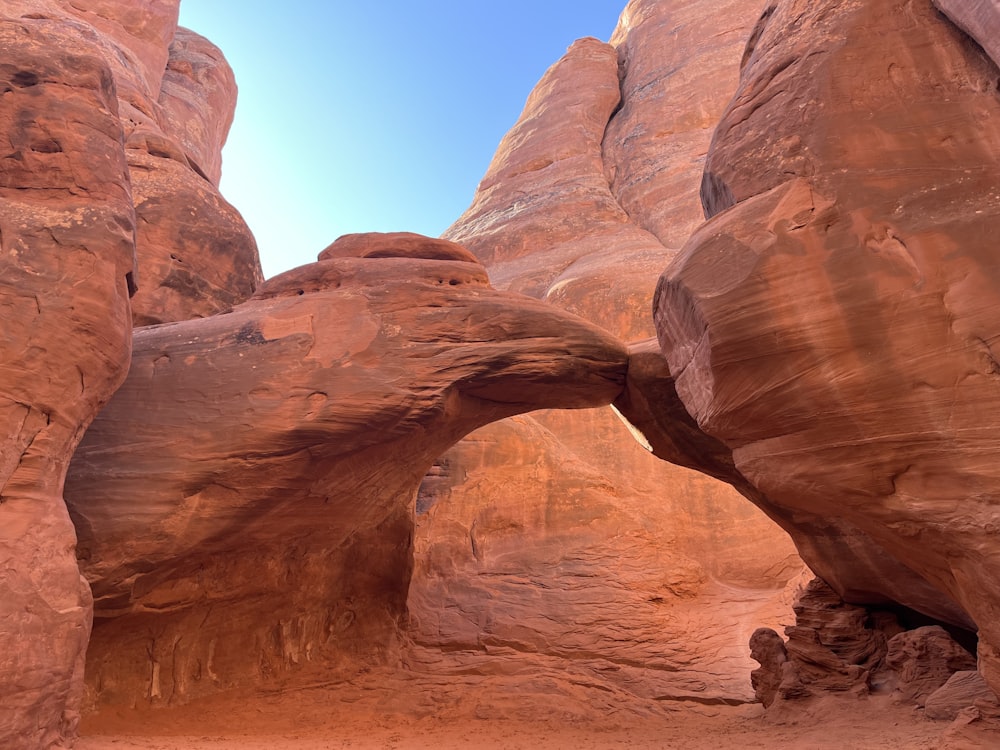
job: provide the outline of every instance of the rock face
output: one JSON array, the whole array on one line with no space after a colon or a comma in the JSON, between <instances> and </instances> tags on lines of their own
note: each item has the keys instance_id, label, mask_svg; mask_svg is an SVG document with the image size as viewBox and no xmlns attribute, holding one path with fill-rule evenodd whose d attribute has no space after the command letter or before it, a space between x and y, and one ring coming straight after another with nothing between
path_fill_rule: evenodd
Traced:
<instances>
[{"instance_id":1,"label":"rock face","mask_svg":"<svg viewBox=\"0 0 1000 750\"><path fill-rule=\"evenodd\" d=\"M88 38L86 25L69 20L15 16L8 4L0 14L0 292L0 583L0 747L32 749L51 746L72 735L78 722L84 654L90 629L91 595L79 572L74 555L75 535L61 497L68 462L84 429L126 374L130 346L129 283L134 271L134 218L113 77L98 45Z\"/></svg>"},{"instance_id":2,"label":"rock face","mask_svg":"<svg viewBox=\"0 0 1000 750\"><path fill-rule=\"evenodd\" d=\"M175 701L266 675L311 659L387 658L404 609L412 561L414 494L427 468L448 446L481 424L542 406L576 408L611 401L624 382L625 352L613 336L541 302L490 288L483 268L449 243L424 240L427 258L414 254L411 234L395 258L392 237L348 238L360 257L345 257L336 244L323 255L332 257L271 279L246 303L214 318L136 329L131 375L85 436L67 481L66 498L79 531L82 566L94 589L96 622L90 654L89 682L101 700L130 703L138 696Z\"/></svg>"},{"instance_id":3,"label":"rock face","mask_svg":"<svg viewBox=\"0 0 1000 750\"><path fill-rule=\"evenodd\" d=\"M895 635L888 643L886 658L887 665L899 674L897 691L902 700L923 706L930 695L936 692L957 672L975 670L976 659L953 640L941 626L926 626Z\"/></svg>"},{"instance_id":4,"label":"rock face","mask_svg":"<svg viewBox=\"0 0 1000 750\"><path fill-rule=\"evenodd\" d=\"M990 686L1000 688L994 496L1000 486L995 464L996 339L998 271L990 232L1000 212L1000 116L996 65L925 0L900 7L884 0L854 3L786 1L769 8L755 31L736 95L719 124L706 164L702 199L710 221L696 231L660 281L655 312L658 333L677 396L698 427L731 462L732 480L791 533L808 564L850 602L897 602L941 620L980 630L979 667Z\"/></svg>"},{"instance_id":5,"label":"rock face","mask_svg":"<svg viewBox=\"0 0 1000 750\"><path fill-rule=\"evenodd\" d=\"M213 315L249 298L262 279L255 241L242 217L217 191L221 168L221 151L232 121L237 97L234 76L220 51L206 39L179 27L172 40L158 95L144 105L156 118L135 121L127 134L127 150L138 223L137 246L141 270L139 291L132 303L135 325L145 325Z\"/></svg>"},{"instance_id":6,"label":"rock face","mask_svg":"<svg viewBox=\"0 0 1000 750\"><path fill-rule=\"evenodd\" d=\"M716 703L754 700L746 675L752 668L745 641L760 622L781 626L788 606L782 589L800 566L787 537L727 486L655 459L640 447L609 409L596 411L540 414L485 427L445 455L425 481L418 501L417 556L409 605L420 663L465 674L538 673L572 669L576 681L599 686L610 695L630 691L634 699ZM444 234L482 258L496 286L526 293L591 320L625 341L653 336L649 313L655 278L702 216L697 194L712 128L735 88L744 41L760 13L761 3L631 2L610 44L581 39L547 72L528 99L520 119L503 140L467 212ZM708 41L724 19L726 32Z\"/></svg>"},{"instance_id":7,"label":"rock face","mask_svg":"<svg viewBox=\"0 0 1000 750\"><path fill-rule=\"evenodd\" d=\"M217 180L218 156L235 100L231 73L216 50L195 35L177 31L178 0L99 0L85 3L51 0L8 0L0 11L0 151L0 303L4 326L0 338L0 437L0 705L0 747L33 749L66 742L75 732L83 686L83 659L91 624L91 594L73 555L76 537L62 498L63 481L72 454L86 426L124 378L129 361L131 320L128 298L138 283L144 289L131 308L138 318L208 314L249 295L260 275L253 243L240 217L219 197L212 180L200 173L196 158ZM193 262L197 302L176 283L164 294L148 294L157 261L182 253ZM228 263L237 269L220 280L225 298L204 302L213 292L204 288ZM215 123L200 133L191 122ZM145 273L136 272L136 256Z\"/></svg>"}]
</instances>

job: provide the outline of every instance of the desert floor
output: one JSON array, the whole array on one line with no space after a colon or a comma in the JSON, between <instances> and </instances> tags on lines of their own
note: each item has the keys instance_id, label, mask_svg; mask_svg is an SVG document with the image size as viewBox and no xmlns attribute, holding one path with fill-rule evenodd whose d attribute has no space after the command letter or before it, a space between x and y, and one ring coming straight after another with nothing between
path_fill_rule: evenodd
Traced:
<instances>
[{"instance_id":1,"label":"desert floor","mask_svg":"<svg viewBox=\"0 0 1000 750\"><path fill-rule=\"evenodd\" d=\"M556 709L548 719L533 715L527 719L462 714L410 716L397 712L379 715L367 701L345 702L341 691L319 688L249 700L221 697L199 705L150 711L110 710L86 717L78 750L370 750L450 750L454 748L482 748L486 750L592 750L619 748L675 748L689 750L763 749L830 750L862 750L868 748L911 750L940 748L950 725L924 720L916 709L895 705L890 698L831 698L798 710L794 718L765 717L760 705L730 706L675 705L655 713L618 712L612 715L572 716ZM947 747L1000 747L992 744L972 745L947 743Z\"/></svg>"}]
</instances>

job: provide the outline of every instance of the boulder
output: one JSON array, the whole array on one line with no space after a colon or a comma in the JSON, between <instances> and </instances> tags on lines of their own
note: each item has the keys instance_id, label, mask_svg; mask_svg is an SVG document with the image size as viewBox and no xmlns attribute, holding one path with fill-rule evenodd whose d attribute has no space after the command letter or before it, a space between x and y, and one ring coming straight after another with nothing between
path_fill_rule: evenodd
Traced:
<instances>
[{"instance_id":1,"label":"boulder","mask_svg":"<svg viewBox=\"0 0 1000 750\"><path fill-rule=\"evenodd\" d=\"M896 692L901 700L923 706L930 695L936 692L957 672L976 670L976 658L961 646L940 626L926 626L898 634L889 641L886 664L898 673Z\"/></svg>"},{"instance_id":2,"label":"boulder","mask_svg":"<svg viewBox=\"0 0 1000 750\"><path fill-rule=\"evenodd\" d=\"M759 663L760 667L751 672L751 682L756 698L767 708L778 698L785 666L788 662L788 654L784 641L778 633L770 628L758 628L751 636L749 643L751 657Z\"/></svg>"},{"instance_id":3,"label":"boulder","mask_svg":"<svg viewBox=\"0 0 1000 750\"><path fill-rule=\"evenodd\" d=\"M926 718L939 721L954 721L964 709L973 708L975 704L990 704L997 705L997 698L978 672L974 670L955 671L942 686L926 697L923 714Z\"/></svg>"}]
</instances>

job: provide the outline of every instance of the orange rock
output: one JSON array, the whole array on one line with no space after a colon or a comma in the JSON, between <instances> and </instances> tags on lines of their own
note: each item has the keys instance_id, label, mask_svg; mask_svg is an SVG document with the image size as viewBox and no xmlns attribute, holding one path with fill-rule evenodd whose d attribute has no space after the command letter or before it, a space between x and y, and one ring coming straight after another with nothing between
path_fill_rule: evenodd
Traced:
<instances>
[{"instance_id":1,"label":"orange rock","mask_svg":"<svg viewBox=\"0 0 1000 750\"><path fill-rule=\"evenodd\" d=\"M157 102L162 109L161 123L164 132L181 147L190 166L217 187L221 176L221 153L234 117L237 92L235 77L221 50L205 38L179 26L170 41L169 54Z\"/></svg>"},{"instance_id":2,"label":"orange rock","mask_svg":"<svg viewBox=\"0 0 1000 750\"><path fill-rule=\"evenodd\" d=\"M570 413L544 413L484 428L445 455L423 485L417 529L417 557L409 605L423 664L486 675L507 670L573 669L574 678L638 700L651 698L716 702L752 700L746 639L761 621L780 626L784 585L800 566L789 539L727 486L657 460L639 446L609 409ZM610 46L589 38L576 42L539 82L517 123L504 138L467 212L444 235L475 251L498 286L532 295L591 320L624 340L648 338L654 333L649 314L655 278L676 252L656 237L672 233L678 246L701 217L697 194L713 118L719 118L736 84L742 41L757 19L760 2L734 4L632 2ZM700 32L725 22L725 42L717 50L689 35L693 17ZM676 132L663 132L652 124L673 118Z\"/></svg>"},{"instance_id":3,"label":"orange rock","mask_svg":"<svg viewBox=\"0 0 1000 750\"><path fill-rule=\"evenodd\" d=\"M542 406L575 408L608 402L622 389L626 353L614 337L545 303L492 289L480 264L435 258L454 252L453 245L423 239L429 258L412 257L412 235L404 239L400 258L386 252L386 237L373 236L380 257L337 258L298 268L266 282L253 299L220 316L136 330L131 375L88 432L73 462L65 493L80 534L81 564L94 589L97 621L90 651L89 679L104 700L131 703L139 696L179 701L323 656L331 662L390 658L406 600L412 559L414 493L429 465L458 438L488 422Z\"/></svg>"},{"instance_id":4,"label":"orange rock","mask_svg":"<svg viewBox=\"0 0 1000 750\"><path fill-rule=\"evenodd\" d=\"M992 503L999 479L993 459L996 426L989 406L994 398L997 272L990 229L1000 213L1000 106L996 93L997 66L924 0L901 13L895 4L881 0L852 4L788 0L762 19L742 71L741 84L718 129L706 165L703 201L712 219L699 229L661 279L655 313L659 336L681 402L704 432L731 451L733 467L768 514L791 531L807 563L850 602L895 601L945 621L980 630L979 666L990 685L1000 687L1000 633L994 613L999 596Z\"/></svg>"},{"instance_id":5,"label":"orange rock","mask_svg":"<svg viewBox=\"0 0 1000 750\"><path fill-rule=\"evenodd\" d=\"M79 23L38 18L12 18L6 3L0 16L0 222L0 524L0 746L14 750L34 750L68 741L75 733L83 687L83 660L90 628L91 596L73 555L75 534L61 496L68 463L84 429L125 376L130 348L129 285L134 269L134 219L113 80L98 45L81 33Z\"/></svg>"}]
</instances>

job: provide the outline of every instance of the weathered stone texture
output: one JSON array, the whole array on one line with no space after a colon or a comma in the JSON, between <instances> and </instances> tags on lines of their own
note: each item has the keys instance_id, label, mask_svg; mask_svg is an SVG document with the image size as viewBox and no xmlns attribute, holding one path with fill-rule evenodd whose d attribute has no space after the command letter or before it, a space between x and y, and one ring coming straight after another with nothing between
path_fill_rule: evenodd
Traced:
<instances>
[{"instance_id":1,"label":"weathered stone texture","mask_svg":"<svg viewBox=\"0 0 1000 750\"><path fill-rule=\"evenodd\" d=\"M736 94L722 119L707 160L702 195L709 222L699 228L660 280L655 313L659 337L678 396L701 430L730 451L737 481L750 485L753 498L792 533L806 562L846 598L855 602L895 601L944 621L980 630L979 666L990 685L999 686L995 545L996 433L993 415L998 274L991 229L1000 213L1000 111L996 65L925 0L900 6L887 0L847 3L786 0L763 18Z\"/></svg>"},{"instance_id":2,"label":"weathered stone texture","mask_svg":"<svg viewBox=\"0 0 1000 750\"><path fill-rule=\"evenodd\" d=\"M370 236L378 257L335 257L276 276L230 314L137 330L131 375L92 426L74 459L65 494L80 534L82 567L94 588L96 620L88 678L99 700L127 704L139 697L176 701L263 677L321 656L331 663L369 659L385 662L394 650L413 563L413 502L418 483L435 458L466 433L488 422L542 406L577 408L610 401L622 387L626 354L617 340L594 326L538 301L490 288L483 268L476 262L434 259L453 246L427 240L431 258L414 257L408 245L394 258L384 237Z\"/></svg>"},{"instance_id":3,"label":"weathered stone texture","mask_svg":"<svg viewBox=\"0 0 1000 750\"><path fill-rule=\"evenodd\" d=\"M762 621L780 627L784 583L796 574L798 562L787 538L727 486L656 460L636 443L610 410L568 414L542 413L505 425L490 425L444 456L422 491L429 509L417 518L418 547L435 560L416 563L410 607L427 660L485 674L530 664L539 669L559 654L572 661L588 681L641 696L692 696L697 683L702 701L751 700L745 639ZM757 18L760 2L726 4L631 2L610 45L591 39L578 40L538 83L518 121L502 141L469 209L444 235L473 249L499 287L528 294L583 316L626 341L653 336L649 312L655 278L701 216L697 193L712 127L735 88L742 44ZM699 36L724 18L727 31L718 47ZM496 555L470 553L469 538L484 550L503 550ZM489 647L496 642L516 643L515 653ZM605 539L626 539L627 554ZM765 621L746 620L753 610L767 615ZM690 645L684 654L673 648L680 641ZM669 119L671 129L651 125Z\"/></svg>"},{"instance_id":4,"label":"weathered stone texture","mask_svg":"<svg viewBox=\"0 0 1000 750\"><path fill-rule=\"evenodd\" d=\"M75 535L61 497L68 462L84 429L124 377L130 351L129 281L134 270L133 215L113 78L99 47L89 40L81 23L44 18L15 18L5 6L0 16L0 320L0 558L0 747L35 750L68 740L75 732L83 683L83 659L90 630L91 594L77 567L74 551Z\"/></svg>"}]
</instances>

